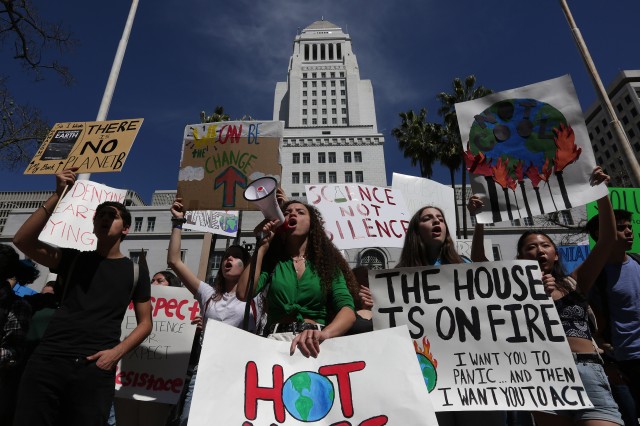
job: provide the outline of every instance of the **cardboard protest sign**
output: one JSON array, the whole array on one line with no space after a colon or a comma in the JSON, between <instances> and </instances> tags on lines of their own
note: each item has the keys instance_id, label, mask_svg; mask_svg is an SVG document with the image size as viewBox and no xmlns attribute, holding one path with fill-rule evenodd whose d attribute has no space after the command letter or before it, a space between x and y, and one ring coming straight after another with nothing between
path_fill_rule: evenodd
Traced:
<instances>
[{"instance_id":1,"label":"cardboard protest sign","mask_svg":"<svg viewBox=\"0 0 640 426\"><path fill-rule=\"evenodd\" d=\"M455 193L453 188L428 179L395 173L393 173L392 184L392 188L401 193L405 201L410 220L413 215L421 208L425 206L433 206L441 209L450 230L455 230L449 234L455 243L456 239L456 216Z\"/></svg>"},{"instance_id":2,"label":"cardboard protest sign","mask_svg":"<svg viewBox=\"0 0 640 426\"><path fill-rule=\"evenodd\" d=\"M558 246L558 251L562 265L564 268L565 272L570 273L572 272L586 259L590 252L590 246L585 244L586 245Z\"/></svg>"},{"instance_id":3,"label":"cardboard protest sign","mask_svg":"<svg viewBox=\"0 0 640 426\"><path fill-rule=\"evenodd\" d=\"M591 406L577 370L553 301L545 294L538 264L532 261L509 261L370 271L369 280L375 303L373 310L373 324L375 330L402 325L408 326L420 365L436 411L578 409Z\"/></svg>"},{"instance_id":4,"label":"cardboard protest sign","mask_svg":"<svg viewBox=\"0 0 640 426\"><path fill-rule=\"evenodd\" d=\"M606 194L605 186L591 187L588 180L596 164L580 107L571 78L567 75L562 77L531 85L490 95L479 99L456 104L456 110L465 156L466 166L470 173L473 192L485 200L485 211L476 216L479 223L488 223L519 219L576 207L597 199Z\"/></svg>"},{"instance_id":5,"label":"cardboard protest sign","mask_svg":"<svg viewBox=\"0 0 640 426\"><path fill-rule=\"evenodd\" d=\"M220 211L206 210L204 211L187 211L185 215L187 222L183 225L183 229L201 232L208 232L214 234L235 237L237 233L239 224L239 211Z\"/></svg>"},{"instance_id":6,"label":"cardboard protest sign","mask_svg":"<svg viewBox=\"0 0 640 426\"><path fill-rule=\"evenodd\" d=\"M437 425L434 412L405 327L325 340L318 358L306 358L298 352L289 355L290 343L262 338L219 322L208 322L189 419L189 426L208 425L351 425L355 426L394 425Z\"/></svg>"},{"instance_id":7,"label":"cardboard protest sign","mask_svg":"<svg viewBox=\"0 0 640 426\"><path fill-rule=\"evenodd\" d=\"M93 218L98 205L106 201L113 201L123 203L126 197L127 190L113 188L94 182L86 180L76 180L73 186L65 195L49 218L39 237L41 241L60 247L77 249L83 251L95 250L97 246L97 241L93 231Z\"/></svg>"},{"instance_id":8,"label":"cardboard protest sign","mask_svg":"<svg viewBox=\"0 0 640 426\"><path fill-rule=\"evenodd\" d=\"M259 210L256 206L243 198L243 191L250 182L264 176L271 176L280 182L281 172L279 149L283 134L284 123L275 121L259 121L243 122L237 121L200 124L186 126L184 132L183 148L178 181L178 195L182 198L187 210Z\"/></svg>"},{"instance_id":9,"label":"cardboard protest sign","mask_svg":"<svg viewBox=\"0 0 640 426\"><path fill-rule=\"evenodd\" d=\"M175 404L182 391L196 327L191 321L199 314L199 306L189 291L184 288L170 287L151 285L153 326L152 332L143 343L123 357L117 368L115 383L116 397ZM122 339L126 338L137 325L135 314L131 302L122 323Z\"/></svg>"},{"instance_id":10,"label":"cardboard protest sign","mask_svg":"<svg viewBox=\"0 0 640 426\"><path fill-rule=\"evenodd\" d=\"M634 253L640 253L640 188L609 188L609 193L612 205L614 209L619 209L631 212L632 216L631 221L634 238L633 247L627 252ZM590 219L598 214L597 202L587 203L587 217ZM590 243L591 249L596 244L591 238Z\"/></svg>"},{"instance_id":11,"label":"cardboard protest sign","mask_svg":"<svg viewBox=\"0 0 640 426\"><path fill-rule=\"evenodd\" d=\"M320 211L324 220L324 227L330 238L337 248L342 249L364 248L373 246L382 247L402 247L410 218L405 206L402 194L390 188L358 184L330 184L326 185L305 185L308 203Z\"/></svg>"},{"instance_id":12,"label":"cardboard protest sign","mask_svg":"<svg viewBox=\"0 0 640 426\"><path fill-rule=\"evenodd\" d=\"M136 136L144 119L127 119L95 122L80 122L58 123L54 125L23 174L54 174L69 168L78 167L78 173L117 172L121 171Z\"/></svg>"}]
</instances>

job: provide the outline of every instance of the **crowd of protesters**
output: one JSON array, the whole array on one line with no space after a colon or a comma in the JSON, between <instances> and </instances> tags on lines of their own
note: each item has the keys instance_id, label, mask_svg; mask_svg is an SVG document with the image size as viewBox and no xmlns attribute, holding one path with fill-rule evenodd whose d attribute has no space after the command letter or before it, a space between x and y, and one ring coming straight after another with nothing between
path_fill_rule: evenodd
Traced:
<instances>
[{"instance_id":1,"label":"crowd of protesters","mask_svg":"<svg viewBox=\"0 0 640 426\"><path fill-rule=\"evenodd\" d=\"M231 245L227 249L212 285L201 280L182 262L180 250L185 208L180 197L171 205L172 228L167 257L168 270L155 273L151 278L145 265L134 263L120 251L131 225L131 215L123 204L108 201L97 207L93 221L98 248L89 252L56 248L37 239L66 188L77 179L73 168L56 175L56 192L32 214L14 236L14 244L29 260L20 261L18 253L9 245L0 245L0 418L3 424L26 425L115 425L114 394L115 366L123 356L143 342L151 331L151 285L185 287L199 303L201 314L195 321L198 327L182 396L176 407L155 405L152 424L187 425L197 374L199 353L209 320L220 321L273 339L290 342L291 355L298 351L305 357L321 357L321 343L329 338L371 331L374 301L368 288L367 270L352 269L325 233L319 212L312 206L277 193L285 221L265 220L256 227L255 270L251 275L251 254L243 246ZM578 424L590 426L636 424L640 375L640 259L626 253L633 243L630 213L612 209L608 195L597 201L599 214L586 225L589 233L597 242L587 259L569 275L563 271L557 246L548 235L540 231L525 231L515 247L518 259L537 260L542 272L545 290L556 305L577 369L594 408L548 412L465 411L436 413L440 425L534 425ZM411 217L397 268L429 266L485 261L482 224L476 226L470 259L457 253L443 211L435 206L424 206ZM38 278L34 261L52 271L40 294L26 287ZM121 341L121 321L132 302L138 325ZM467 204L471 215L481 210L484 202L474 195ZM593 185L608 181L608 176L597 167L592 176Z\"/></svg>"}]
</instances>

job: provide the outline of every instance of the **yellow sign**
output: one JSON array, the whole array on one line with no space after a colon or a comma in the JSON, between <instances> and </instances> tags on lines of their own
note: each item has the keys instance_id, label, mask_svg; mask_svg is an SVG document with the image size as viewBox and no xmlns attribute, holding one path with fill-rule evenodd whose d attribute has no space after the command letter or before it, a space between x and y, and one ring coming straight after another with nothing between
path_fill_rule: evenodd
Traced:
<instances>
[{"instance_id":1,"label":"yellow sign","mask_svg":"<svg viewBox=\"0 0 640 426\"><path fill-rule=\"evenodd\" d=\"M142 118L134 119L93 122L81 122L59 123L55 124L23 174L55 174L63 170L74 167L78 167L78 173L115 172L121 171L136 136L143 122Z\"/></svg>"}]
</instances>

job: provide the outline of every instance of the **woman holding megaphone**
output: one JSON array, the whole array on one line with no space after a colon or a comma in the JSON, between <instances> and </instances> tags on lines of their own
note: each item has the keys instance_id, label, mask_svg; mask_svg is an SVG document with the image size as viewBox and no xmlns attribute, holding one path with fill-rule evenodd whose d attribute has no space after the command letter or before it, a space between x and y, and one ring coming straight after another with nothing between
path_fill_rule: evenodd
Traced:
<instances>
[{"instance_id":1,"label":"woman holding megaphone","mask_svg":"<svg viewBox=\"0 0 640 426\"><path fill-rule=\"evenodd\" d=\"M328 238L323 228L319 212L313 207L293 199L283 204L284 221L264 219L254 230L258 238L256 253L255 284L255 294L266 292L268 314L267 319L267 330L269 338L291 342L291 354L298 348L304 356L317 357L322 342L326 339L343 335L349 330L355 321L354 298L358 290L357 282L344 258ZM247 300L249 273L248 267L240 279L237 289L238 299Z\"/></svg>"}]
</instances>

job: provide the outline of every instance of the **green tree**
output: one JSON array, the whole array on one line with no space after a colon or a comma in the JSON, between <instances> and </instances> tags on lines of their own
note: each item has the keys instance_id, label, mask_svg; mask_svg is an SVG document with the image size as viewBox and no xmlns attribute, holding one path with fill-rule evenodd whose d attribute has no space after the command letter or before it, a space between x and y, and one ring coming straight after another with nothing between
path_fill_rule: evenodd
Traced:
<instances>
[{"instance_id":1,"label":"green tree","mask_svg":"<svg viewBox=\"0 0 640 426\"><path fill-rule=\"evenodd\" d=\"M21 66L38 80L44 79L44 72L52 71L59 76L65 84L71 84L73 79L67 67L58 62L56 58L59 54L73 47L75 42L62 24L47 22L39 17L31 0L0 0L0 54L7 47L11 57L19 62ZM48 132L49 126L38 110L22 102L12 95L8 87L6 75L0 75L0 166L10 168L16 168L30 161L36 149Z\"/></svg>"},{"instance_id":2,"label":"green tree","mask_svg":"<svg viewBox=\"0 0 640 426\"><path fill-rule=\"evenodd\" d=\"M201 123L209 123L216 122L229 121L230 119L229 115L225 114L223 106L217 106L211 116L206 115L205 111L201 111L200 116Z\"/></svg>"},{"instance_id":3,"label":"green tree","mask_svg":"<svg viewBox=\"0 0 640 426\"><path fill-rule=\"evenodd\" d=\"M392 129L391 133L396 138L405 158L410 158L412 166L419 165L422 177L429 178L433 175L433 164L437 159L437 144L440 131L438 125L426 121L427 110L422 108L417 116L412 109L410 111L398 113L402 121L399 127Z\"/></svg>"},{"instance_id":4,"label":"green tree","mask_svg":"<svg viewBox=\"0 0 640 426\"><path fill-rule=\"evenodd\" d=\"M443 118L444 122L443 130L444 136L441 140L441 145L438 151L438 155L441 163L450 169L451 173L452 186L455 191L454 180L454 171L463 166L461 178L462 182L462 204L464 205L466 201L466 196L467 174L466 167L463 163L463 152L464 148L461 138L454 104L480 98L492 93L492 90L481 86L476 86L476 77L473 75L468 75L463 81L459 78L455 78L452 83L452 93L442 92L436 96L441 105L437 113ZM463 231L462 235L465 240L468 236L466 214L463 214ZM458 237L460 235L458 223ZM456 217L457 215L457 205L456 207Z\"/></svg>"}]
</instances>

